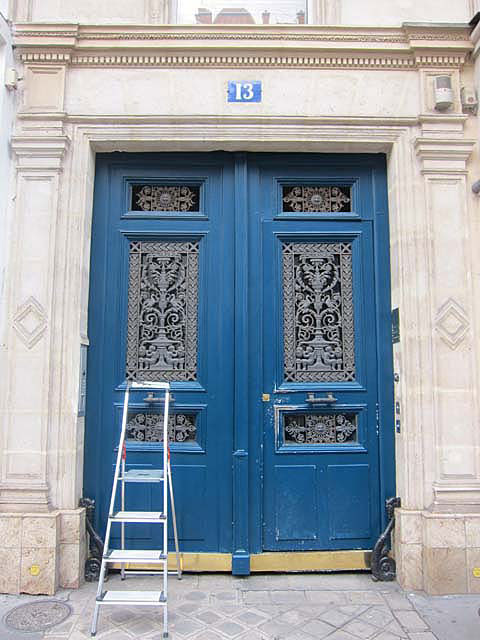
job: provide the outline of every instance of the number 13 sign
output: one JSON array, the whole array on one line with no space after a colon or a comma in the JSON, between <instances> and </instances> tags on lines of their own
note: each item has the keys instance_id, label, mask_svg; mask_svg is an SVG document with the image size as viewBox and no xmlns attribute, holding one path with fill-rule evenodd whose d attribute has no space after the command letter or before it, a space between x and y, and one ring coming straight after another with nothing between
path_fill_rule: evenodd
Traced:
<instances>
[{"instance_id":1,"label":"number 13 sign","mask_svg":"<svg viewBox=\"0 0 480 640\"><path fill-rule=\"evenodd\" d=\"M262 94L262 86L260 81L241 82L239 81L229 81L228 85L227 102L261 102Z\"/></svg>"}]
</instances>

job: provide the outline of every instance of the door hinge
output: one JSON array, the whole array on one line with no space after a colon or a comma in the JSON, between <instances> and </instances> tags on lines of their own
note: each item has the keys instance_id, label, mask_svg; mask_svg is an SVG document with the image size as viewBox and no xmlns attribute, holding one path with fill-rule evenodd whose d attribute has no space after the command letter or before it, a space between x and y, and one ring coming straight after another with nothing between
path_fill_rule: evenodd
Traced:
<instances>
[{"instance_id":1,"label":"door hinge","mask_svg":"<svg viewBox=\"0 0 480 640\"><path fill-rule=\"evenodd\" d=\"M379 436L380 428L380 416L379 405L380 404L376 403L376 433L377 437Z\"/></svg>"}]
</instances>

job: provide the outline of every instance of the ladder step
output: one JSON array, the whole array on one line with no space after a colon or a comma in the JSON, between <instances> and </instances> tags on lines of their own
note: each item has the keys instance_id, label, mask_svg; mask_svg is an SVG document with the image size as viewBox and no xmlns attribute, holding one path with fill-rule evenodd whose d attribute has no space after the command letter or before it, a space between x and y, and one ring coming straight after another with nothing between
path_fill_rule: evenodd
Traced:
<instances>
[{"instance_id":1,"label":"ladder step","mask_svg":"<svg viewBox=\"0 0 480 640\"><path fill-rule=\"evenodd\" d=\"M143 381L133 382L130 383L131 389L153 389L164 390L166 391L170 389L170 384L168 383L156 381Z\"/></svg>"},{"instance_id":2,"label":"ladder step","mask_svg":"<svg viewBox=\"0 0 480 640\"><path fill-rule=\"evenodd\" d=\"M119 562L136 563L142 563L163 564L167 559L166 555L157 550L109 550L103 558L109 563Z\"/></svg>"},{"instance_id":3,"label":"ladder step","mask_svg":"<svg viewBox=\"0 0 480 640\"><path fill-rule=\"evenodd\" d=\"M167 602L165 597L162 591L105 591L95 600L99 604L122 605L140 605L149 606L156 605L165 606Z\"/></svg>"},{"instance_id":4,"label":"ladder step","mask_svg":"<svg viewBox=\"0 0 480 640\"><path fill-rule=\"evenodd\" d=\"M163 512L157 511L153 512L141 511L118 511L108 518L113 522L147 523L162 523L166 521L166 518Z\"/></svg>"},{"instance_id":5,"label":"ladder step","mask_svg":"<svg viewBox=\"0 0 480 640\"><path fill-rule=\"evenodd\" d=\"M164 474L162 469L133 469L125 472L124 477L120 476L118 480L124 480L125 482L152 483L156 483L164 481Z\"/></svg>"}]
</instances>

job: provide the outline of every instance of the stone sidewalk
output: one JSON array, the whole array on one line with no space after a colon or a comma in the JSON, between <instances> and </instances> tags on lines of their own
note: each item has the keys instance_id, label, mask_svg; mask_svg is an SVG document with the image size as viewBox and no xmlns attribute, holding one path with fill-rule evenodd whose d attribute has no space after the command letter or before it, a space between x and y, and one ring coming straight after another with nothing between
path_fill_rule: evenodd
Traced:
<instances>
[{"instance_id":1,"label":"stone sidewalk","mask_svg":"<svg viewBox=\"0 0 480 640\"><path fill-rule=\"evenodd\" d=\"M403 592L395 583L374 583L369 574L348 573L344 574L301 574L257 575L241 578L220 574L185 575L179 582L174 575L169 578L169 640L460 640L478 640L480 636L480 596L434 597ZM96 584L86 584L77 591L60 590L55 599L67 601L74 611L64 623L44 633L28 633L8 630L3 621L4 614L19 604L45 598L26 596L0 596L0 640L84 640L90 637L90 628L95 596ZM96 637L102 640L162 640L161 614L157 608L102 607ZM128 576L129 589L158 589L159 577ZM127 585L121 582L118 575L112 575L108 584L109 589L124 589Z\"/></svg>"}]
</instances>

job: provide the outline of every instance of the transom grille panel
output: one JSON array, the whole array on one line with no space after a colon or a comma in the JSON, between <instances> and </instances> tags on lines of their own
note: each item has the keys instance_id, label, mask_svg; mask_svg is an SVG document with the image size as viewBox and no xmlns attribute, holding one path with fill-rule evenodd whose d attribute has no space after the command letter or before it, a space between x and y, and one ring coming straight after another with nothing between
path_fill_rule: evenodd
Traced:
<instances>
[{"instance_id":1,"label":"transom grille panel","mask_svg":"<svg viewBox=\"0 0 480 640\"><path fill-rule=\"evenodd\" d=\"M299 213L346 213L352 211L351 187L347 186L321 186L295 185L282 187L282 210L285 214L294 212Z\"/></svg>"},{"instance_id":2,"label":"transom grille panel","mask_svg":"<svg viewBox=\"0 0 480 640\"><path fill-rule=\"evenodd\" d=\"M132 211L160 211L171 212L175 211L182 212L199 212L200 208L200 187L193 185L179 185L141 184L132 185L130 206Z\"/></svg>"}]
</instances>

